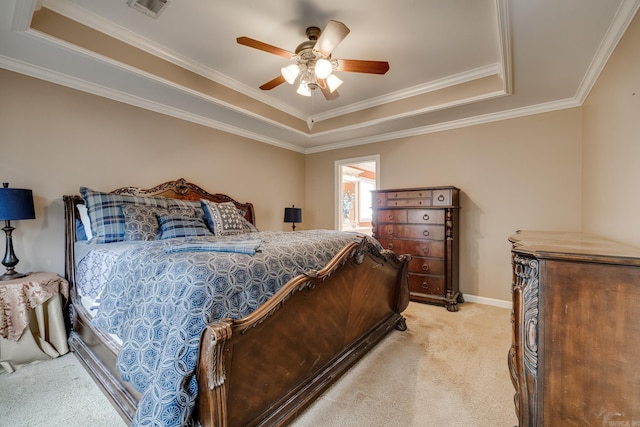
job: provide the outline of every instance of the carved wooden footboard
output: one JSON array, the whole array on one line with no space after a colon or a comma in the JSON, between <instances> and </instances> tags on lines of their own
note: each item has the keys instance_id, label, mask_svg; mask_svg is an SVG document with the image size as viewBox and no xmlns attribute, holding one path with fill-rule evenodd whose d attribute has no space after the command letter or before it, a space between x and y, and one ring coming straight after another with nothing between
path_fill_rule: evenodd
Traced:
<instances>
[{"instance_id":1,"label":"carved wooden footboard","mask_svg":"<svg viewBox=\"0 0 640 427\"><path fill-rule=\"evenodd\" d=\"M209 325L202 334L198 373L200 422L206 426L283 425L293 418L394 328L402 330L407 329L401 313L408 305L408 286L406 282L406 257L399 258L387 251L380 253L375 245L365 239L359 244L354 243L347 246L322 270L314 274L298 276L288 283L271 299L248 317L237 321L227 320Z\"/></svg>"}]
</instances>

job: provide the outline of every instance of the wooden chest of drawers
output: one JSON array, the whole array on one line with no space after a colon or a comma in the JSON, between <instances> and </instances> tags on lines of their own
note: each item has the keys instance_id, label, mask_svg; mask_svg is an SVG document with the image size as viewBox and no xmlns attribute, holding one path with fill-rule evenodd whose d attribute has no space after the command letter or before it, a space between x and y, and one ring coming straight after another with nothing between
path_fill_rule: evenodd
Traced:
<instances>
[{"instance_id":1,"label":"wooden chest of drawers","mask_svg":"<svg viewBox=\"0 0 640 427\"><path fill-rule=\"evenodd\" d=\"M514 400L520 427L563 426L640 426L640 248L630 247L592 234L533 231L521 231L509 238L512 244L513 343L509 351L508 366L516 392Z\"/></svg>"},{"instance_id":2,"label":"wooden chest of drawers","mask_svg":"<svg viewBox=\"0 0 640 427\"><path fill-rule=\"evenodd\" d=\"M414 301L443 305L450 311L457 311L457 303L463 303L463 297L459 290L458 279L459 213L459 189L455 187L428 187L419 188L373 191L373 235L385 248L393 250L396 254L409 254L413 256L409 264L409 276L410 298Z\"/></svg>"}]
</instances>

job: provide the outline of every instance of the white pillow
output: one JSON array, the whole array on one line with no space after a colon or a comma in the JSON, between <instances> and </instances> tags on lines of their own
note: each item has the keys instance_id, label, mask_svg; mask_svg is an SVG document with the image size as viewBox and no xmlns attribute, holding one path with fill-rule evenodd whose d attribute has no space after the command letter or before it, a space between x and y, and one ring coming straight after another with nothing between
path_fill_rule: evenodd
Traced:
<instances>
[{"instance_id":1,"label":"white pillow","mask_svg":"<svg viewBox=\"0 0 640 427\"><path fill-rule=\"evenodd\" d=\"M87 240L91 240L92 236L91 226L90 219L88 213L87 208L85 204L78 204L77 207L78 210L80 215L80 219L83 225L87 239Z\"/></svg>"}]
</instances>

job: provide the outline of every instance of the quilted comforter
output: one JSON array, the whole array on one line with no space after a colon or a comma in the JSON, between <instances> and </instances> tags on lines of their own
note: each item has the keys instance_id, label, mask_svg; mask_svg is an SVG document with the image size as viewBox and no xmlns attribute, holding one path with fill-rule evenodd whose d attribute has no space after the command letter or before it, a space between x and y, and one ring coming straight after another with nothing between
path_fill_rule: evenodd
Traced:
<instances>
[{"instance_id":1,"label":"quilted comforter","mask_svg":"<svg viewBox=\"0 0 640 427\"><path fill-rule=\"evenodd\" d=\"M178 426L191 424L197 394L196 367L200 335L206 324L225 318L239 319L248 315L273 295L277 290L294 277L307 271L322 268L347 244L363 237L353 233L324 230L311 230L300 232L259 232L233 236L210 238L173 239L144 242L120 253L112 271L112 275L101 295L101 303L94 321L95 325L120 337L123 343L117 359L117 365L123 380L130 382L142 395L132 426ZM237 242L242 250L230 251L228 242ZM208 246L224 240L223 251Z\"/></svg>"}]
</instances>

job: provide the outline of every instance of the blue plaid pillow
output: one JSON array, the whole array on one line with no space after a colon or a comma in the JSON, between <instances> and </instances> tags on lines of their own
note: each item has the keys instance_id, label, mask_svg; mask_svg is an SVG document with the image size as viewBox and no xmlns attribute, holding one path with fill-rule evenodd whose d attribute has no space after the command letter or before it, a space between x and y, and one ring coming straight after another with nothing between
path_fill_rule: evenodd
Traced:
<instances>
[{"instance_id":1,"label":"blue plaid pillow","mask_svg":"<svg viewBox=\"0 0 640 427\"><path fill-rule=\"evenodd\" d=\"M161 239L165 239L181 237L211 236L212 234L209 230L204 222L202 218L176 215L158 216L158 220L160 227L161 235Z\"/></svg>"},{"instance_id":2,"label":"blue plaid pillow","mask_svg":"<svg viewBox=\"0 0 640 427\"><path fill-rule=\"evenodd\" d=\"M125 220L121 206L127 204L133 204L164 208L190 209L196 212L201 210L199 201L193 201L173 199L161 197L149 197L122 195L107 193L97 192L85 187L81 187L80 190L81 195L85 201L91 224L92 237L91 242L96 243L107 243L120 241L124 241L125 227Z\"/></svg>"}]
</instances>

